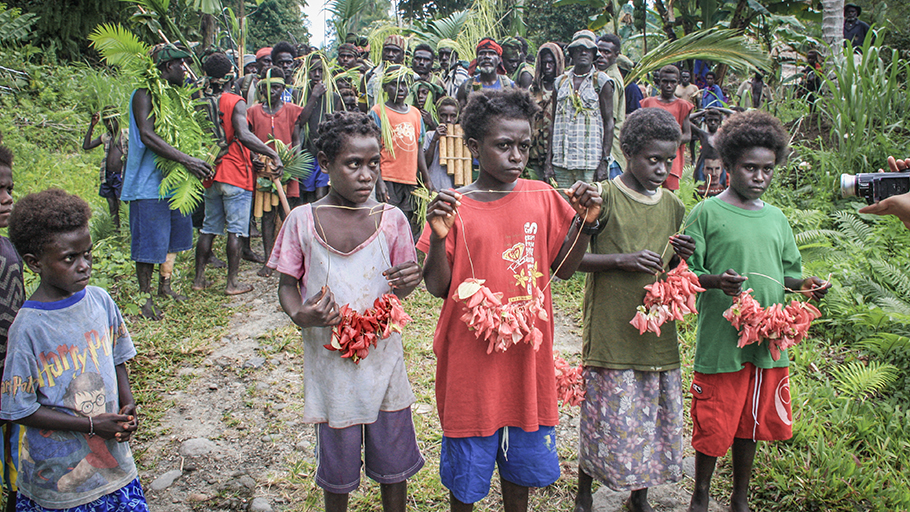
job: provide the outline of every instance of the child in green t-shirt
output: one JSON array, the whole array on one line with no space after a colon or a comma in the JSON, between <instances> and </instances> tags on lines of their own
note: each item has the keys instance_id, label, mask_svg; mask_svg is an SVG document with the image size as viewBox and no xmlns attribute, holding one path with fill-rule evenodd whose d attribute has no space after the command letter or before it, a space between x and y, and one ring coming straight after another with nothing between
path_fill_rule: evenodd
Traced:
<instances>
[{"instance_id":1,"label":"child in green t-shirt","mask_svg":"<svg viewBox=\"0 0 910 512\"><path fill-rule=\"evenodd\" d=\"M629 323L646 296L645 286L654 283L657 275L691 256L695 248L690 236L677 235L686 212L681 200L661 186L669 175L681 136L681 129L672 114L659 108L643 108L627 117L619 138L627 164L624 174L602 184L603 206L599 220L602 230L593 237L579 269L588 273L585 289L584 312L583 358L586 401L582 403L579 430L579 485L575 512L589 512L592 507L592 485L594 478L616 491L632 491L626 506L631 511L648 511L647 488L681 479L683 415L681 374L675 322L666 322L660 335L649 332L642 334ZM668 252L668 239L676 254Z\"/></svg>"},{"instance_id":2,"label":"child in green t-shirt","mask_svg":"<svg viewBox=\"0 0 910 512\"><path fill-rule=\"evenodd\" d=\"M746 280L754 298L764 307L784 302L785 286L819 301L831 286L817 277L802 279L800 255L787 219L779 209L762 201L761 197L770 184L776 166L786 158L789 137L777 119L765 112L755 110L732 116L718 131L715 145L729 174L729 186L724 192L701 203L689 214L693 221L686 231L695 241L696 249L689 263L706 292L700 294L697 304L699 315L692 393L693 447L696 451L695 486L689 510L695 512L707 511L711 477L718 457L733 449L733 488L730 501L732 512L748 512L748 488L757 441L785 440L793 435L787 351L781 351L779 360L774 360L766 342L737 348L738 332L722 315L732 304L732 297L739 295Z\"/></svg>"}]
</instances>

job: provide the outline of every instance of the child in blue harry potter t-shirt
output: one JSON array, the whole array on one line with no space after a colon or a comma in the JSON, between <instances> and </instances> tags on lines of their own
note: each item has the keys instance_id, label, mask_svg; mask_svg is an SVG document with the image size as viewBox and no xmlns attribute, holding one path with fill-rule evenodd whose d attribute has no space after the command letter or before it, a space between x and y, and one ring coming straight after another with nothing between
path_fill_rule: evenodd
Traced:
<instances>
[{"instance_id":1,"label":"child in blue harry potter t-shirt","mask_svg":"<svg viewBox=\"0 0 910 512\"><path fill-rule=\"evenodd\" d=\"M27 196L16 204L10 218L9 237L27 265L41 277L40 285L23 305L11 327L1 391L0 418L22 424L26 430L12 450L18 454L18 483L17 512L62 509L77 512L103 510L148 512L136 468L127 440L139 425L124 362L137 354L116 304L103 289L87 286L91 274L92 244L88 223L91 208L81 199L56 188Z\"/></svg>"}]
</instances>

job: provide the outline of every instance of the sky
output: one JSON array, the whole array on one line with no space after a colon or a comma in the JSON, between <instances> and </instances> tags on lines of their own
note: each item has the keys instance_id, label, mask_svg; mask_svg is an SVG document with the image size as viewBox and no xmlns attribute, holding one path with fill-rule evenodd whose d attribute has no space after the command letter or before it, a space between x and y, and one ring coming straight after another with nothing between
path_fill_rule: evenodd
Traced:
<instances>
[{"instance_id":1,"label":"sky","mask_svg":"<svg viewBox=\"0 0 910 512\"><path fill-rule=\"evenodd\" d=\"M323 9L328 2L318 0L308 0L304 11L306 15L309 26L308 28L311 35L310 41L310 45L322 48L326 43L325 39L326 31L326 24L327 12Z\"/></svg>"}]
</instances>

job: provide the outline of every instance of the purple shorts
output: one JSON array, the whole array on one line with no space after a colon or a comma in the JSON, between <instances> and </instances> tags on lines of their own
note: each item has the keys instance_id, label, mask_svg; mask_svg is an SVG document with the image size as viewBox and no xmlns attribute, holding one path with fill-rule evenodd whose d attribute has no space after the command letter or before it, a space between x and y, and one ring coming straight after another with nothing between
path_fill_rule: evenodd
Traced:
<instances>
[{"instance_id":1,"label":"purple shorts","mask_svg":"<svg viewBox=\"0 0 910 512\"><path fill-rule=\"evenodd\" d=\"M315 483L326 491L336 494L347 494L359 488L361 467L365 462L365 470L368 477L381 484L391 484L405 481L420 470L425 462L418 448L410 407L393 412L380 411L376 422L339 429L330 428L326 423L316 424L318 465ZM361 446L363 446L363 462L361 458Z\"/></svg>"}]
</instances>

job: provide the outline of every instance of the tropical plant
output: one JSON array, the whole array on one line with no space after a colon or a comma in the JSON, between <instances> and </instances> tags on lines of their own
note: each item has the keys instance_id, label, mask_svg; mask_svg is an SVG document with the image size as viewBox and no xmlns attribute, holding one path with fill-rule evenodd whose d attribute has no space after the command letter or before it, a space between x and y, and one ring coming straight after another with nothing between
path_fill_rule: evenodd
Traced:
<instances>
[{"instance_id":1,"label":"tropical plant","mask_svg":"<svg viewBox=\"0 0 910 512\"><path fill-rule=\"evenodd\" d=\"M735 68L746 70L760 69L765 70L770 69L770 60L767 54L758 49L744 37L740 31L718 28L712 28L687 35L674 41L666 41L652 50L640 60L637 66L624 78L628 82L633 82L666 65L689 59L704 59L727 64Z\"/></svg>"},{"instance_id":2,"label":"tropical plant","mask_svg":"<svg viewBox=\"0 0 910 512\"><path fill-rule=\"evenodd\" d=\"M834 384L843 397L850 399L865 399L880 394L891 384L897 380L898 368L893 365L876 361L869 361L866 365L859 361L854 361L848 364L837 366L832 373Z\"/></svg>"},{"instance_id":3,"label":"tropical plant","mask_svg":"<svg viewBox=\"0 0 910 512\"><path fill-rule=\"evenodd\" d=\"M37 16L33 13L27 13L23 14L19 8L7 9L5 4L0 3L0 44L5 44L22 40L29 35L30 30L37 20Z\"/></svg>"}]
</instances>

